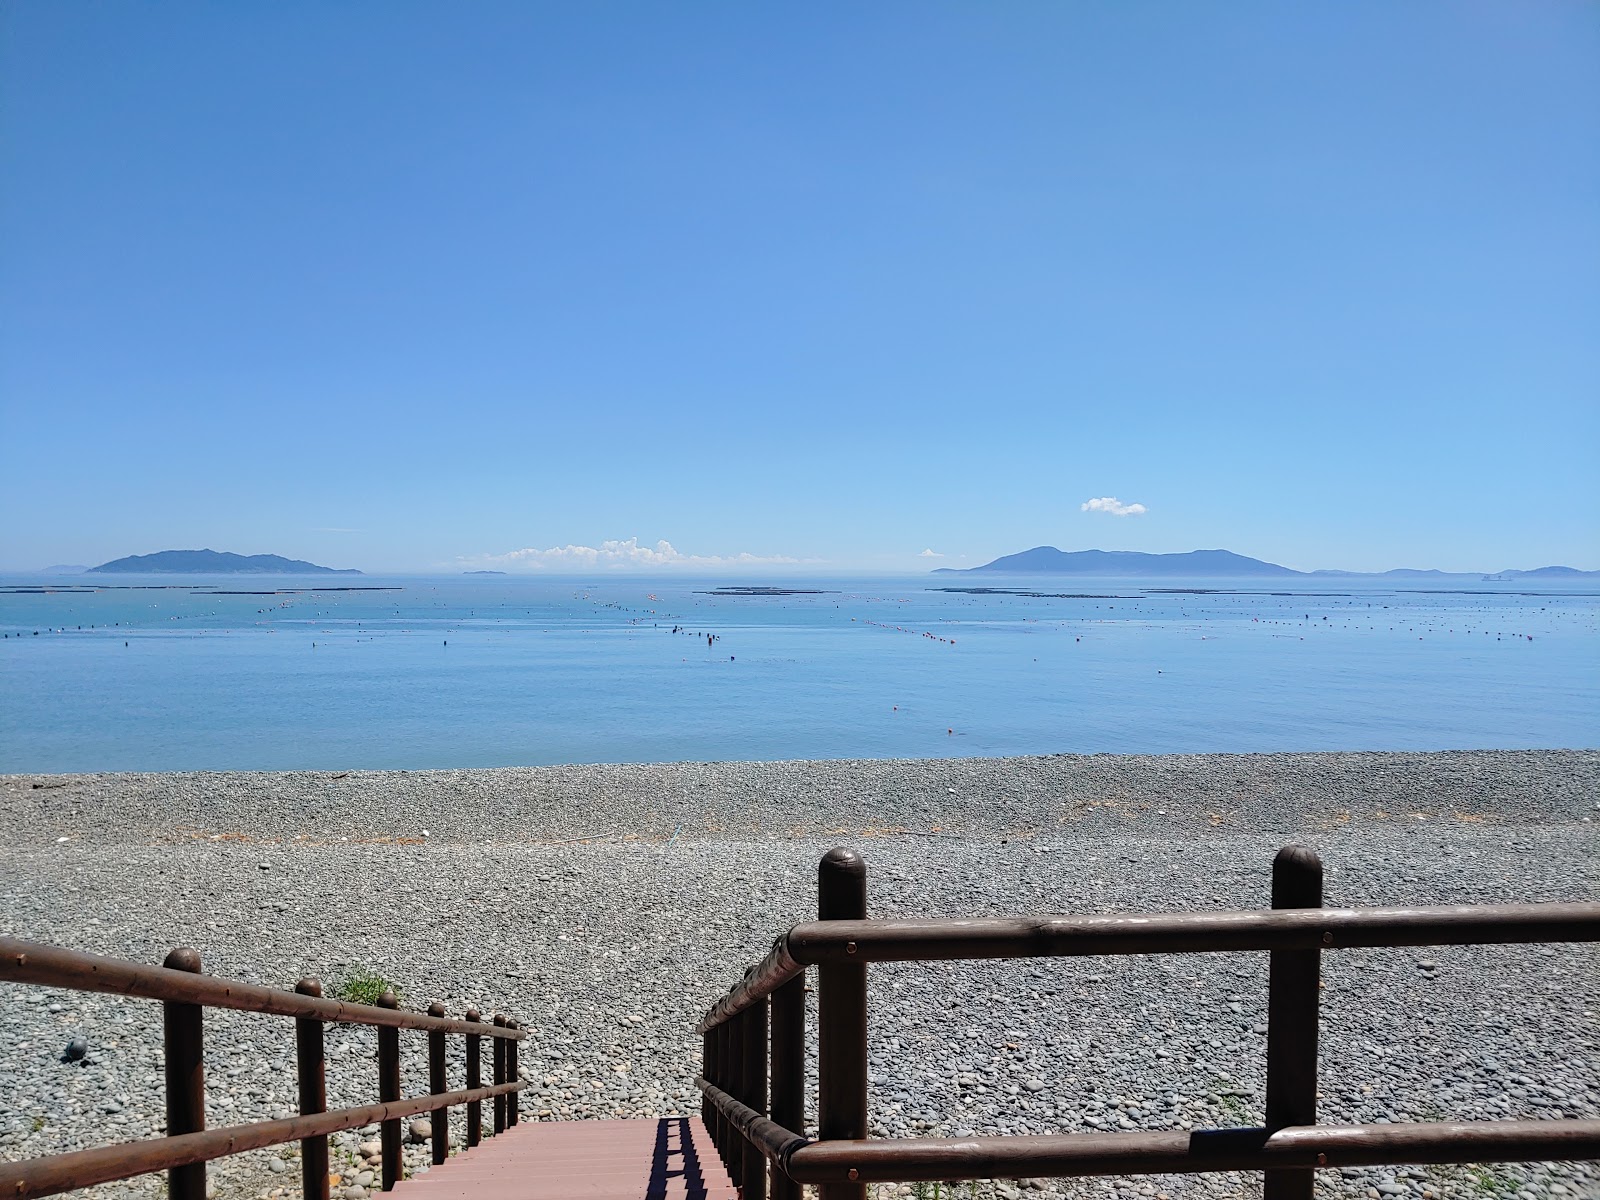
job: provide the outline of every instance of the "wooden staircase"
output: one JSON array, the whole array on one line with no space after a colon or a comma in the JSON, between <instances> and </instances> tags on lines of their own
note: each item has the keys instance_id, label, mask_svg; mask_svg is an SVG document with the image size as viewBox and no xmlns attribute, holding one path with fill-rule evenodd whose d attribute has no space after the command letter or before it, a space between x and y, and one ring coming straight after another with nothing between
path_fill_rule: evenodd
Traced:
<instances>
[{"instance_id":1,"label":"wooden staircase","mask_svg":"<svg viewBox=\"0 0 1600 1200\"><path fill-rule=\"evenodd\" d=\"M399 1183L391 1194L399 1200L650 1200L738 1200L738 1194L716 1153L706 1128L698 1117L596 1121L522 1122L412 1179Z\"/></svg>"}]
</instances>

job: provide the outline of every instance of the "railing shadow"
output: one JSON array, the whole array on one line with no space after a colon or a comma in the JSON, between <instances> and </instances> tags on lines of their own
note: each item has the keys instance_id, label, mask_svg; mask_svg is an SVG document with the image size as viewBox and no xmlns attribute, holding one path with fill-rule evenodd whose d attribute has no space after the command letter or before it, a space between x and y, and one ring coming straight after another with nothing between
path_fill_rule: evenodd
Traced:
<instances>
[{"instance_id":1,"label":"railing shadow","mask_svg":"<svg viewBox=\"0 0 1600 1200\"><path fill-rule=\"evenodd\" d=\"M650 1175L644 1200L657 1200L668 1195L669 1181L681 1178L685 1200L706 1200L708 1192L687 1118L663 1118L658 1121Z\"/></svg>"}]
</instances>

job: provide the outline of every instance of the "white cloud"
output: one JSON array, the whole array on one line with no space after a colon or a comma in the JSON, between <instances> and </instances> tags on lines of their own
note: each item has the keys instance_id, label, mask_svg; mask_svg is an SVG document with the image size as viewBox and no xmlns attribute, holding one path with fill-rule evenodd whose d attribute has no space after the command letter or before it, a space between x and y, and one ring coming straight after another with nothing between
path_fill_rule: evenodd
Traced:
<instances>
[{"instance_id":1,"label":"white cloud","mask_svg":"<svg viewBox=\"0 0 1600 1200\"><path fill-rule=\"evenodd\" d=\"M1115 497L1101 497L1087 500L1080 506L1080 510L1086 512L1100 512L1116 516L1127 516L1142 515L1148 511L1145 505L1139 503L1125 504Z\"/></svg>"},{"instance_id":2,"label":"white cloud","mask_svg":"<svg viewBox=\"0 0 1600 1200\"><path fill-rule=\"evenodd\" d=\"M546 549L524 548L500 554L484 555L460 559L461 565L515 570L610 569L714 568L747 566L792 565L802 560L784 556L764 556L743 552L732 555L693 555L681 553L666 540L660 540L653 546L641 545L636 537L623 540L606 540L597 547L571 544Z\"/></svg>"},{"instance_id":3,"label":"white cloud","mask_svg":"<svg viewBox=\"0 0 1600 1200\"><path fill-rule=\"evenodd\" d=\"M920 552L918 556L926 558L937 558L944 557L944 554L934 551L930 547Z\"/></svg>"}]
</instances>

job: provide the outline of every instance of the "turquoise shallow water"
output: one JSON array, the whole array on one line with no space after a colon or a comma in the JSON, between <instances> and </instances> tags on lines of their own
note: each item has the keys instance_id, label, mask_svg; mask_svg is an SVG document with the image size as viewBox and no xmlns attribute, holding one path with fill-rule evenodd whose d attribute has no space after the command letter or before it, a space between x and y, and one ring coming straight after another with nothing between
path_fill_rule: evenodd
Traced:
<instances>
[{"instance_id":1,"label":"turquoise shallow water","mask_svg":"<svg viewBox=\"0 0 1600 1200\"><path fill-rule=\"evenodd\" d=\"M734 580L822 589L821 594L762 597L705 595L727 581L649 578L100 578L0 580L6 589L95 585L92 592L4 590L0 603L0 771L444 768L583 762L925 757L1057 753L1577 747L1600 744L1600 587L1457 582L1400 589L1371 583L982 579L981 584L1074 596L971 595L931 589L972 585L972 579ZM393 591L310 591L355 586Z\"/></svg>"}]
</instances>

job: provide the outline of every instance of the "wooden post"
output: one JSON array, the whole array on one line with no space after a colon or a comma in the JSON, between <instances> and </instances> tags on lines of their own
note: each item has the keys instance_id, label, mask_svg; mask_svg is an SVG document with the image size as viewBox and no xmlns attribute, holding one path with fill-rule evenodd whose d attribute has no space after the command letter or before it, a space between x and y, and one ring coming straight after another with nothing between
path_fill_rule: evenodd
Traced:
<instances>
[{"instance_id":1,"label":"wooden post","mask_svg":"<svg viewBox=\"0 0 1600 1200\"><path fill-rule=\"evenodd\" d=\"M727 1056L724 1063L724 1071L727 1082L723 1089L734 1098L742 1098L745 1046L744 1023L748 1010L732 1017L725 1023ZM743 1137L732 1122L727 1122L724 1131L725 1148L723 1156L731 1180L738 1186L743 1179L744 1165L747 1147Z\"/></svg>"},{"instance_id":2,"label":"wooden post","mask_svg":"<svg viewBox=\"0 0 1600 1200\"><path fill-rule=\"evenodd\" d=\"M862 1139L868 1137L866 964L862 963L820 966L818 970L819 1036L819 1140ZM866 866L860 856L845 848L834 848L822 858L819 868L819 918L825 921L866 918ZM865 1200L866 1184L853 1181L819 1186L819 1200Z\"/></svg>"},{"instance_id":3,"label":"wooden post","mask_svg":"<svg viewBox=\"0 0 1600 1200\"><path fill-rule=\"evenodd\" d=\"M469 1090L481 1087L481 1036L475 1032L466 1036L466 1086ZM466 1110L466 1144L469 1149L481 1144L482 1101L474 1100L468 1102ZM469 1008L464 1017L471 1022L481 1022L481 1013L475 1008Z\"/></svg>"},{"instance_id":4,"label":"wooden post","mask_svg":"<svg viewBox=\"0 0 1600 1200\"><path fill-rule=\"evenodd\" d=\"M202 1132L205 1128L205 1100L203 1046L203 1008L199 1005L185 1002L163 1001L167 1136ZM170 1200L206 1200L206 1164L202 1162L169 1168L168 1175ZM199 974L202 969L201 955L190 947L179 947L169 952L163 964L166 968Z\"/></svg>"},{"instance_id":5,"label":"wooden post","mask_svg":"<svg viewBox=\"0 0 1600 1200\"><path fill-rule=\"evenodd\" d=\"M506 1055L504 1038L496 1036L493 1040L492 1056L493 1060L493 1084L497 1086L506 1082ZM507 1126L506 1119L507 1108L504 1094L497 1094L493 1099L493 1133L498 1134L505 1131ZM501 1014L494 1014L493 1025L502 1029L506 1024L506 1018Z\"/></svg>"},{"instance_id":6,"label":"wooden post","mask_svg":"<svg viewBox=\"0 0 1600 1200\"><path fill-rule=\"evenodd\" d=\"M515 1038L506 1039L506 1082L515 1083L520 1079L518 1062L519 1040ZM519 1123L520 1107L520 1092L513 1091L506 1095L506 1121L508 1129L514 1127ZM515 1019L507 1018L506 1026L514 1031L520 1030L520 1024Z\"/></svg>"},{"instance_id":7,"label":"wooden post","mask_svg":"<svg viewBox=\"0 0 1600 1200\"><path fill-rule=\"evenodd\" d=\"M401 1097L401 1086L399 1052L399 1029L380 1025L377 1029L379 1091L379 1102L398 1101ZM399 1117L382 1121L380 1126L381 1156L381 1189L389 1192L402 1177L402 1123ZM378 1006L391 1009L398 1009L398 1000L393 991L387 990L379 997Z\"/></svg>"},{"instance_id":8,"label":"wooden post","mask_svg":"<svg viewBox=\"0 0 1600 1200\"><path fill-rule=\"evenodd\" d=\"M446 1076L446 1033L431 1029L428 1033L429 1057L429 1092L436 1095L447 1091ZM443 1106L431 1110L431 1160L434 1166L444 1163L448 1157L448 1106ZM443 1017L448 1013L442 1002L434 1001L429 1007L428 1012L430 1016Z\"/></svg>"},{"instance_id":9,"label":"wooden post","mask_svg":"<svg viewBox=\"0 0 1600 1200\"><path fill-rule=\"evenodd\" d=\"M1316 1123L1320 969L1320 950L1273 950L1269 962L1268 1033L1265 1117L1268 1131ZM1321 908L1323 903L1323 873L1320 858L1307 847L1292 845L1280 850L1273 863L1272 902L1273 909ZM1264 1171L1264 1200L1313 1200L1314 1169L1301 1168Z\"/></svg>"},{"instance_id":10,"label":"wooden post","mask_svg":"<svg viewBox=\"0 0 1600 1200\"><path fill-rule=\"evenodd\" d=\"M771 1119L784 1128L802 1134L805 1128L804 1098L805 1076L805 1012L804 989L805 978L802 973L776 989L771 996ZM771 1200L801 1200L801 1187L774 1165L771 1172Z\"/></svg>"},{"instance_id":11,"label":"wooden post","mask_svg":"<svg viewBox=\"0 0 1600 1200\"><path fill-rule=\"evenodd\" d=\"M743 1055L743 1074L739 1097L746 1105L765 1115L767 1111L768 1069L768 1007L765 999L748 1008L742 1015ZM767 1200L767 1163L763 1154L741 1136L743 1159L741 1194L742 1200Z\"/></svg>"},{"instance_id":12,"label":"wooden post","mask_svg":"<svg viewBox=\"0 0 1600 1200\"><path fill-rule=\"evenodd\" d=\"M299 1113L304 1116L326 1111L324 1023L316 1018L296 1018L297 1077ZM326 1134L301 1139L302 1185L303 1200L329 1200L330 1192L328 1138ZM322 987L318 979L307 977L300 980L295 989L297 994L321 998Z\"/></svg>"}]
</instances>

